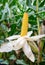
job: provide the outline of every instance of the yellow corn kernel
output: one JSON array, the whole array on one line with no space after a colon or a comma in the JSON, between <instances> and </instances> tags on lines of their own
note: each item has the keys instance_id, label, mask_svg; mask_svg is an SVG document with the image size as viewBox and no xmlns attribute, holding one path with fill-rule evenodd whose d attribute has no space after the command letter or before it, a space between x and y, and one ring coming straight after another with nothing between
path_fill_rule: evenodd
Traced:
<instances>
[{"instance_id":1,"label":"yellow corn kernel","mask_svg":"<svg viewBox=\"0 0 45 65\"><path fill-rule=\"evenodd\" d=\"M28 28L28 14L26 13L25 12L23 18L22 23L21 34L21 36L25 36L27 34Z\"/></svg>"}]
</instances>

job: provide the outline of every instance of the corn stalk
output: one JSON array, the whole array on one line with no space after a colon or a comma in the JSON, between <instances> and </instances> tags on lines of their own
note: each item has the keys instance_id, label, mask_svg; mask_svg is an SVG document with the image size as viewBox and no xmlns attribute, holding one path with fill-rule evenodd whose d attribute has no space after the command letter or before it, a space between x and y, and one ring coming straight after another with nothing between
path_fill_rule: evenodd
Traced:
<instances>
[{"instance_id":1,"label":"corn stalk","mask_svg":"<svg viewBox=\"0 0 45 65\"><path fill-rule=\"evenodd\" d=\"M38 50L39 48L38 53L37 64L38 65L39 65L40 59L40 39L38 43L37 41L38 45ZM40 35L40 28L39 19L37 15L37 23L38 31L38 35ZM36 3L36 12L38 15L38 8L39 10L38 3L40 1L37 0Z\"/></svg>"}]
</instances>

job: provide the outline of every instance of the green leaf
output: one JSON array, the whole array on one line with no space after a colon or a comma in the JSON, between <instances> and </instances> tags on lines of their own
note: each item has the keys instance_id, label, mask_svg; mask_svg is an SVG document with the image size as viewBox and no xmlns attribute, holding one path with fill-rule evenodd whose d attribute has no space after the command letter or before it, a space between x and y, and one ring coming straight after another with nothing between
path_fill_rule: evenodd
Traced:
<instances>
[{"instance_id":1,"label":"green leaf","mask_svg":"<svg viewBox=\"0 0 45 65\"><path fill-rule=\"evenodd\" d=\"M29 44L31 48L34 53L38 53L38 48L35 42L31 41L33 42L29 42Z\"/></svg>"},{"instance_id":2,"label":"green leaf","mask_svg":"<svg viewBox=\"0 0 45 65\"><path fill-rule=\"evenodd\" d=\"M0 59L0 63L4 61L3 59Z\"/></svg>"},{"instance_id":3,"label":"green leaf","mask_svg":"<svg viewBox=\"0 0 45 65\"><path fill-rule=\"evenodd\" d=\"M9 59L12 60L16 60L16 59L15 55L11 55Z\"/></svg>"},{"instance_id":4,"label":"green leaf","mask_svg":"<svg viewBox=\"0 0 45 65\"><path fill-rule=\"evenodd\" d=\"M16 63L18 64L25 65L29 65L25 63L24 60L17 60Z\"/></svg>"},{"instance_id":5,"label":"green leaf","mask_svg":"<svg viewBox=\"0 0 45 65\"><path fill-rule=\"evenodd\" d=\"M29 7L31 4L32 0L26 0L26 3Z\"/></svg>"},{"instance_id":6,"label":"green leaf","mask_svg":"<svg viewBox=\"0 0 45 65\"><path fill-rule=\"evenodd\" d=\"M1 44L5 41L2 40L0 40L0 44Z\"/></svg>"},{"instance_id":7,"label":"green leaf","mask_svg":"<svg viewBox=\"0 0 45 65\"><path fill-rule=\"evenodd\" d=\"M9 65L9 64L8 60L4 60L6 61L1 62L1 64L4 64Z\"/></svg>"},{"instance_id":8,"label":"green leaf","mask_svg":"<svg viewBox=\"0 0 45 65\"><path fill-rule=\"evenodd\" d=\"M42 0L42 2L40 2L39 7L41 7L45 4L45 0Z\"/></svg>"}]
</instances>

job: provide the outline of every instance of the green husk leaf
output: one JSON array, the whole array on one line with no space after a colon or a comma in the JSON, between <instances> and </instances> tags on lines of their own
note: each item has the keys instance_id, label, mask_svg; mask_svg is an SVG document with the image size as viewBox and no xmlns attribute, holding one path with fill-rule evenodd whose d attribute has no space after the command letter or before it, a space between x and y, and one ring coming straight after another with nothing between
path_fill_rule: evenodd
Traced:
<instances>
[{"instance_id":1,"label":"green husk leaf","mask_svg":"<svg viewBox=\"0 0 45 65\"><path fill-rule=\"evenodd\" d=\"M38 48L35 42L29 42L29 44L31 48L34 53L38 53Z\"/></svg>"}]
</instances>

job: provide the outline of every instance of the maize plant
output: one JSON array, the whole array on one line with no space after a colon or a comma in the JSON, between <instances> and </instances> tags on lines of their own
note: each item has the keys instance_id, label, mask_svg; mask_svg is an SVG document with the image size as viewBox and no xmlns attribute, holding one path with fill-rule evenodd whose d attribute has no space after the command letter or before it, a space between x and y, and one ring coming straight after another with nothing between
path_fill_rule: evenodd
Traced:
<instances>
[{"instance_id":1,"label":"maize plant","mask_svg":"<svg viewBox=\"0 0 45 65\"><path fill-rule=\"evenodd\" d=\"M43 0L4 0L6 1L2 0L0 2L0 64L13 65L45 65L45 43L44 45L45 41L45 1Z\"/></svg>"}]
</instances>

